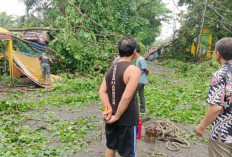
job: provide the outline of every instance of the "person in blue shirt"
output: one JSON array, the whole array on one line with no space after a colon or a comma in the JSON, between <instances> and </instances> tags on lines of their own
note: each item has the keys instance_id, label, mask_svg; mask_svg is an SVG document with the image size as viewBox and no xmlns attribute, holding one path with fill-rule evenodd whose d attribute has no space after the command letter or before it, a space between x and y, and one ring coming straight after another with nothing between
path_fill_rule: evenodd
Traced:
<instances>
[{"instance_id":1,"label":"person in blue shirt","mask_svg":"<svg viewBox=\"0 0 232 157\"><path fill-rule=\"evenodd\" d=\"M145 99L144 92L144 88L145 84L147 84L148 83L147 76L149 72L149 70L146 63L145 59L140 55L140 46L138 43L136 46L136 50L135 54L136 58L136 66L140 69L141 73L141 74L138 87L137 90L139 96L140 102L140 113L142 114L146 114Z\"/></svg>"}]
</instances>

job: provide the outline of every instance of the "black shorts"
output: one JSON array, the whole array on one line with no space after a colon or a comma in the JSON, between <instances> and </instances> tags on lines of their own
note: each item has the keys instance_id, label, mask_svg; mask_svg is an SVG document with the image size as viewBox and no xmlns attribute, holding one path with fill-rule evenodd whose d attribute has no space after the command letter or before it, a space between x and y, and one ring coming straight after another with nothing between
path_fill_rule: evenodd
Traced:
<instances>
[{"instance_id":1,"label":"black shorts","mask_svg":"<svg viewBox=\"0 0 232 157\"><path fill-rule=\"evenodd\" d=\"M106 136L106 144L107 148L114 150L118 150L117 151L121 156L126 157L136 157L136 126L119 126L115 124L110 124L112 125L106 124L105 128Z\"/></svg>"}]
</instances>

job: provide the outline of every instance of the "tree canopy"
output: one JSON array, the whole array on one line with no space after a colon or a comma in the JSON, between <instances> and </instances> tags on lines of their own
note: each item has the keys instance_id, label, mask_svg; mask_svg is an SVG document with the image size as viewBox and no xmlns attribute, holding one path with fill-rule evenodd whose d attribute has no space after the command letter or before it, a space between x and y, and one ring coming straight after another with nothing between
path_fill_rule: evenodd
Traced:
<instances>
[{"instance_id":1,"label":"tree canopy","mask_svg":"<svg viewBox=\"0 0 232 157\"><path fill-rule=\"evenodd\" d=\"M232 30L232 22L231 24L232 16L232 5L229 0L218 1L218 0L211 1L207 0L203 1L195 0L179 0L178 6L188 5L187 10L188 10L187 14L180 13L179 15L182 26L181 27L176 34L176 36L171 41L166 52L173 58L174 57L185 60L194 59L190 52L190 48L194 39L198 36L200 28L202 24L202 20L204 17L204 27L208 27L213 36L213 42L212 49L216 41L224 37L231 36ZM203 14L204 8L206 5L206 12L207 13Z\"/></svg>"},{"instance_id":2,"label":"tree canopy","mask_svg":"<svg viewBox=\"0 0 232 157\"><path fill-rule=\"evenodd\" d=\"M107 1L103 0L44 0L40 1L36 0L23 0L27 8L26 12L28 20L34 16L36 16L40 22L38 26L49 26L53 28L59 29L59 32L53 32L56 38L49 44L58 52L61 57L60 65L60 69L64 68L69 70L71 72L77 71L82 72L92 73L96 70L103 70L110 65L110 61L117 55L116 43L124 35L133 36L140 43L142 48L151 44L160 33L161 27L161 22L168 19L167 13L170 12L160 0L116 0L118 1L110 0Z\"/></svg>"},{"instance_id":3,"label":"tree canopy","mask_svg":"<svg viewBox=\"0 0 232 157\"><path fill-rule=\"evenodd\" d=\"M9 28L9 27L13 27L15 23L13 17L6 14L6 12L0 12L0 27Z\"/></svg>"}]
</instances>

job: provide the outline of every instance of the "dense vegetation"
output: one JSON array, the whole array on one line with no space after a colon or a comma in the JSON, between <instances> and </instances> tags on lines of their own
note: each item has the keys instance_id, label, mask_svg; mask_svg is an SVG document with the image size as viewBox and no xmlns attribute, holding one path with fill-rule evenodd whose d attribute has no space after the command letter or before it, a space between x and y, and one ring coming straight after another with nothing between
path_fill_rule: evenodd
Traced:
<instances>
[{"instance_id":1,"label":"dense vegetation","mask_svg":"<svg viewBox=\"0 0 232 157\"><path fill-rule=\"evenodd\" d=\"M75 73L77 71L81 73L88 73L92 75L99 72L104 72L109 65L109 64L117 55L116 44L121 37L126 35L133 36L141 45L144 51L145 47L151 44L160 33L161 21L167 20L169 11L162 2L155 0L120 0L116 1L112 0L107 1L103 0L42 0L43 1L35 0L23 0L26 6L26 15L18 18L23 24L19 23L18 27L48 26L57 30L57 31L50 32L56 37L49 45L59 54L58 69L68 71L71 73ZM8 28L11 27L4 25Z\"/></svg>"},{"instance_id":2,"label":"dense vegetation","mask_svg":"<svg viewBox=\"0 0 232 157\"><path fill-rule=\"evenodd\" d=\"M120 0L118 1L88 0L22 0L26 6L25 16L15 18L4 13L0 13L0 25L7 28L16 27L33 27L38 26L42 27L47 26L60 30L51 33L57 38L51 43L51 47L59 53L59 61L56 69L67 70L72 73L77 71L87 73L93 75L99 72L104 72L110 63L117 54L116 45L118 40L124 35L129 35L135 37L142 46L142 52L155 41L155 38L159 35L162 21L172 20L168 13L170 12L161 1L153 0L139 0L127 1ZM213 36L213 41L212 50L214 47L214 43L219 39L226 36L231 36L232 16L231 10L232 6L229 0L217 1L207 1L185 0L179 0L177 7L187 5L187 12L179 12L178 19L182 26L169 40L168 45L163 51L166 58L176 58L179 60L192 60L193 58L190 52L191 45L198 35L204 17L204 25L208 27ZM0 51L3 52L3 47L0 45ZM203 16L205 5L206 7L206 12Z\"/></svg>"},{"instance_id":3,"label":"dense vegetation","mask_svg":"<svg viewBox=\"0 0 232 157\"><path fill-rule=\"evenodd\" d=\"M162 65L175 70L175 71L162 74L156 74L149 76L149 82L151 83L147 88L146 93L148 101L147 102L150 114L160 118L164 118L173 121L194 124L198 123L203 117L208 106L205 102L208 90L209 83L212 73L216 71L219 67L219 64L214 61L208 61L203 63L199 65L192 64L174 60L167 60L162 63Z\"/></svg>"},{"instance_id":4,"label":"dense vegetation","mask_svg":"<svg viewBox=\"0 0 232 157\"><path fill-rule=\"evenodd\" d=\"M211 1L208 0L206 4L205 1L189 0L179 0L178 6L182 6L186 4L188 13L183 12L179 13L179 19L182 25L180 29L176 32L174 38L170 39L170 43L166 50L164 51L168 57L173 58L173 57L179 60L183 60L184 61L194 59L190 52L192 43L196 40L201 28L203 19L204 19L204 27L208 27L213 36L213 41L212 50L214 50L214 45L216 41L224 37L231 36L231 32L232 22L231 24L232 16L232 6L229 0L217 1L219 0ZM204 8L206 5L206 12L204 15Z\"/></svg>"},{"instance_id":5,"label":"dense vegetation","mask_svg":"<svg viewBox=\"0 0 232 157\"><path fill-rule=\"evenodd\" d=\"M17 92L12 92L5 95L1 95L0 100L0 130L1 134L0 147L0 156L71 156L76 152L80 150L88 151L88 143L97 139L96 135L91 137L90 139L86 139L87 134L91 134L100 128L96 124L99 120L95 114L89 117L76 117L82 110L80 107L87 104L99 102L96 88L99 88L98 80L94 81L86 78L75 78L69 74L65 74L62 81L58 82L60 85L48 90L42 89L36 92L23 93ZM70 114L71 120L64 119L56 117L57 112L62 112L62 109ZM6 81L6 77L1 77L0 79L1 83Z\"/></svg>"},{"instance_id":6,"label":"dense vegetation","mask_svg":"<svg viewBox=\"0 0 232 157\"><path fill-rule=\"evenodd\" d=\"M97 130L99 134L99 118L102 108L100 107L95 109L99 115L92 114L87 117L83 116L76 118L75 117L83 112L87 112L86 105L89 104L100 103L97 91L100 85L101 80L103 76L101 75L93 80L82 76L78 78L71 74L62 74L63 79L56 83L60 85L50 89L42 89L38 91L25 93L15 92L5 95L1 95L0 108L0 130L1 134L0 151L0 156L6 155L7 156L71 156L79 151L89 151L89 143L99 140ZM160 66L164 66L172 70L166 68L167 72L153 73L149 74L149 84L145 88L145 93L147 102L148 114L147 116L158 119L167 120L189 124L197 124L203 116L208 106L205 102L207 93L209 80L213 72L218 69L219 65L214 61L210 61L197 65L190 64L174 60L168 60L163 62ZM63 113L68 112L74 118L67 119L58 117L59 112ZM0 77L1 82L6 81L6 77ZM149 63L156 68L156 63ZM94 108L94 104L89 107Z\"/></svg>"}]
</instances>

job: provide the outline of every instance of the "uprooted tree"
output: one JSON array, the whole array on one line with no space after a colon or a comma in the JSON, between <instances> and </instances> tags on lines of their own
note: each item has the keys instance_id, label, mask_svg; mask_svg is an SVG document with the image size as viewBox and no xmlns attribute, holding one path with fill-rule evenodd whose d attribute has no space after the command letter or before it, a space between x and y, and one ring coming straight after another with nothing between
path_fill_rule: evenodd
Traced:
<instances>
[{"instance_id":1,"label":"uprooted tree","mask_svg":"<svg viewBox=\"0 0 232 157\"><path fill-rule=\"evenodd\" d=\"M50 43L51 47L57 51L62 56L60 64L60 69L66 69L70 72L78 71L93 74L95 70L101 69L103 71L109 66L110 62L117 54L116 46L117 42L122 36L127 35L135 37L137 41L141 44L142 48L152 43L159 34L160 32L161 21L167 20L167 14L169 11L162 2L155 0L120 0L116 1L112 0L107 1L103 0L44 0L40 1L36 0L24 0L27 10L28 21L24 25L30 25L30 16L34 18L33 14L37 13L37 24L39 20L41 25L59 29L59 32L54 33L56 38Z\"/></svg>"},{"instance_id":2,"label":"uprooted tree","mask_svg":"<svg viewBox=\"0 0 232 157\"><path fill-rule=\"evenodd\" d=\"M204 18L204 25L207 26L213 35L213 42L212 49L216 41L224 37L232 36L232 9L232 5L229 0L217 1L212 1L206 0L202 1L196 0L179 0L178 6L187 5L187 13L180 12L179 19L182 25L180 29L176 33L166 48L168 48L163 52L167 52L163 55L173 58L184 60L188 60L193 59L193 57L190 52L192 43L200 33L199 31L202 24L202 18ZM206 6L206 10L205 14L203 14L205 5Z\"/></svg>"}]
</instances>

